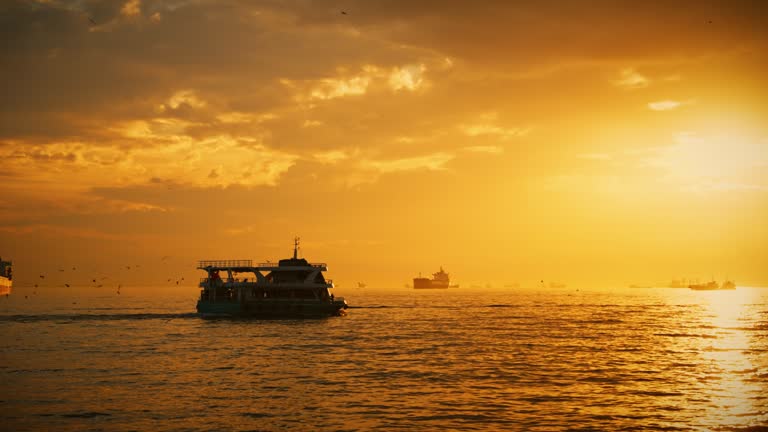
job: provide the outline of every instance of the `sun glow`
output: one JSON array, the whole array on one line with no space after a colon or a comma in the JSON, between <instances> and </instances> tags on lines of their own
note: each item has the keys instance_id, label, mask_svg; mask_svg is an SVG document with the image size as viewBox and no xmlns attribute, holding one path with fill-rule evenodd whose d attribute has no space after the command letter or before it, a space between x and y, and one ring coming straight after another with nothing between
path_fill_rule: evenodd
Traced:
<instances>
[{"instance_id":1,"label":"sun glow","mask_svg":"<svg viewBox=\"0 0 768 432\"><path fill-rule=\"evenodd\" d=\"M761 140L753 135L741 133L720 133L712 136L694 132L681 132L676 136L672 145L659 149L656 155L648 160L648 164L665 169L668 175L684 187L700 191L711 190L755 189L768 190L764 170L768 169L768 142Z\"/></svg>"},{"instance_id":2,"label":"sun glow","mask_svg":"<svg viewBox=\"0 0 768 432\"><path fill-rule=\"evenodd\" d=\"M710 361L712 366L712 372L718 378L710 381L712 403L717 406L718 410L711 412L709 416L718 416L715 422L739 423L740 418L744 415L755 412L754 396L761 394L761 389L757 382L748 378L757 366L752 362L749 355L752 333L743 327L743 319L748 312L747 308L759 301L757 291L743 287L733 291L698 292L703 298L705 309L703 318L715 332L715 339L705 339L699 351L700 355Z\"/></svg>"}]
</instances>

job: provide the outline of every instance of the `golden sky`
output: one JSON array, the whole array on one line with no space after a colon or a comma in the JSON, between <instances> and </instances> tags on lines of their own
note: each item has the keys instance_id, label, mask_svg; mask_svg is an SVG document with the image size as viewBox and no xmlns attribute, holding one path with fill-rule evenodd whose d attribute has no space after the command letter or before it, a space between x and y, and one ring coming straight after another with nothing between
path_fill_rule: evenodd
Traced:
<instances>
[{"instance_id":1,"label":"golden sky","mask_svg":"<svg viewBox=\"0 0 768 432\"><path fill-rule=\"evenodd\" d=\"M420 272L428 274L443 265L461 285L534 284L541 279L576 284L654 283L680 277L731 277L746 285L768 284L768 36L765 5L759 1L483 1L228 1L198 0L102 2L98 1L13 0L0 3L0 78L4 84L0 107L0 181L0 255L14 260L19 282L74 265L107 275L129 263L145 265L142 274L121 274L127 283L154 283L168 273L196 276L195 260L222 258L280 259L290 254L294 235L300 235L306 258L329 263L329 274L343 289L363 280L371 285L400 287Z\"/></svg>"}]
</instances>

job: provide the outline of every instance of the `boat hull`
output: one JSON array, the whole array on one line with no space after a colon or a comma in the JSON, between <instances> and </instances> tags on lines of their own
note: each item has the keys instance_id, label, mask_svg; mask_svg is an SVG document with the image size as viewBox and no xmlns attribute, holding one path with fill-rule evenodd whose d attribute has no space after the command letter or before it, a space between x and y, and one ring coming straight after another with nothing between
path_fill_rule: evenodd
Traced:
<instances>
[{"instance_id":1,"label":"boat hull","mask_svg":"<svg viewBox=\"0 0 768 432\"><path fill-rule=\"evenodd\" d=\"M205 300L199 300L197 304L197 312L204 317L239 317L262 318L314 318L344 315L347 304L343 301L326 302L316 301L300 301L279 299L243 302L229 301L220 301L216 302Z\"/></svg>"},{"instance_id":2,"label":"boat hull","mask_svg":"<svg viewBox=\"0 0 768 432\"><path fill-rule=\"evenodd\" d=\"M413 289L445 289L449 288L449 282L437 281L431 279L423 278L413 278Z\"/></svg>"}]
</instances>

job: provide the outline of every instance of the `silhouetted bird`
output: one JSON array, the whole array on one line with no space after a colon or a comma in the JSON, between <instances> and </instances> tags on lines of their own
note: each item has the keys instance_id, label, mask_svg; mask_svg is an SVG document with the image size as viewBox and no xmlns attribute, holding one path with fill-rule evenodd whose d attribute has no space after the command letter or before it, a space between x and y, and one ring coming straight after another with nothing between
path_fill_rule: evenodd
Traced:
<instances>
[{"instance_id":1,"label":"silhouetted bird","mask_svg":"<svg viewBox=\"0 0 768 432\"><path fill-rule=\"evenodd\" d=\"M43 275L39 275L40 278L43 279L46 277Z\"/></svg>"},{"instance_id":2,"label":"silhouetted bird","mask_svg":"<svg viewBox=\"0 0 768 432\"><path fill-rule=\"evenodd\" d=\"M66 270L62 269L59 269L60 272L64 272Z\"/></svg>"},{"instance_id":3,"label":"silhouetted bird","mask_svg":"<svg viewBox=\"0 0 768 432\"><path fill-rule=\"evenodd\" d=\"M96 281L96 279L93 279L92 282L95 283Z\"/></svg>"},{"instance_id":4,"label":"silhouetted bird","mask_svg":"<svg viewBox=\"0 0 768 432\"><path fill-rule=\"evenodd\" d=\"M180 284L179 283L179 281L176 281L176 285Z\"/></svg>"},{"instance_id":5,"label":"silhouetted bird","mask_svg":"<svg viewBox=\"0 0 768 432\"><path fill-rule=\"evenodd\" d=\"M347 12L342 10L341 13L343 15L347 15Z\"/></svg>"},{"instance_id":6,"label":"silhouetted bird","mask_svg":"<svg viewBox=\"0 0 768 432\"><path fill-rule=\"evenodd\" d=\"M69 287L71 286L67 283L63 284L66 286L64 287Z\"/></svg>"},{"instance_id":7,"label":"silhouetted bird","mask_svg":"<svg viewBox=\"0 0 768 432\"><path fill-rule=\"evenodd\" d=\"M88 17L88 19L93 25L97 25L97 23L90 17Z\"/></svg>"},{"instance_id":8,"label":"silhouetted bird","mask_svg":"<svg viewBox=\"0 0 768 432\"><path fill-rule=\"evenodd\" d=\"M76 270L76 268L74 267L72 267L72 270Z\"/></svg>"},{"instance_id":9,"label":"silhouetted bird","mask_svg":"<svg viewBox=\"0 0 768 432\"><path fill-rule=\"evenodd\" d=\"M129 270L132 268L130 266L126 266L126 269Z\"/></svg>"}]
</instances>

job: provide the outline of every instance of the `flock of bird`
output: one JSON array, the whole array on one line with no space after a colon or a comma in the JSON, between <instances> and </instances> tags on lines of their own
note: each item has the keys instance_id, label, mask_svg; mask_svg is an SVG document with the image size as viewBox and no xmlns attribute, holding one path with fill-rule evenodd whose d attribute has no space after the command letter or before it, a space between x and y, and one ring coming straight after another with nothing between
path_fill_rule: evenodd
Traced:
<instances>
[{"instance_id":1,"label":"flock of bird","mask_svg":"<svg viewBox=\"0 0 768 432\"><path fill-rule=\"evenodd\" d=\"M91 278L90 281L91 286L97 288L101 288L108 284L108 280L111 279L110 276L97 276ZM34 289L32 294L36 295L36 288L47 286L52 286L50 285L43 285L42 281L50 280L52 279L51 275L39 274L38 277L40 282L32 284ZM166 282L171 283L175 282L175 285L178 285L186 279L183 277L179 277L177 278L168 278ZM132 265L125 265L124 270L129 271L141 268L141 264L136 264ZM76 285L70 280L68 280L61 285L54 285L60 287L69 288ZM121 289L123 288L123 284L118 282L116 285L116 294L121 296ZM58 273L64 273L68 271L66 268L59 268ZM78 268L75 266L71 266L71 272L77 272ZM169 258L169 256L163 256L160 261L164 261ZM24 298L29 298L26 294ZM122 266L119 270L123 270ZM45 279L47 275L49 279Z\"/></svg>"}]
</instances>

